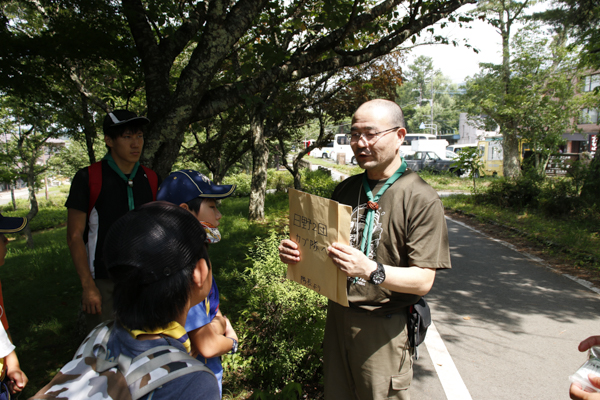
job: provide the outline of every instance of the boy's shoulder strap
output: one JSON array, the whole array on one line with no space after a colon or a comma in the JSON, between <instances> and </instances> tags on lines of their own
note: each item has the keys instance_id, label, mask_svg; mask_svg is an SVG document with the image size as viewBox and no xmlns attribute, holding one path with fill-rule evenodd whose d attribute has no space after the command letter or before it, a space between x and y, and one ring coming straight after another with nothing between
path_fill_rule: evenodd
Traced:
<instances>
[{"instance_id":1,"label":"boy's shoulder strap","mask_svg":"<svg viewBox=\"0 0 600 400\"><path fill-rule=\"evenodd\" d=\"M88 168L88 181L89 193L88 214L88 218L98 198L101 190L102 184L102 160L92 164Z\"/></svg>"},{"instance_id":2,"label":"boy's shoulder strap","mask_svg":"<svg viewBox=\"0 0 600 400\"><path fill-rule=\"evenodd\" d=\"M102 160L92 164L88 168L88 180L89 194L88 213L88 217L93 209L101 191L102 185ZM142 167L148 179L154 200L156 200L158 185L158 175L151 169L142 165Z\"/></svg>"},{"instance_id":3,"label":"boy's shoulder strap","mask_svg":"<svg viewBox=\"0 0 600 400\"><path fill-rule=\"evenodd\" d=\"M153 197L153 201L157 200L156 199L158 187L158 177L156 173L151 169L145 166L141 165L147 177L152 191Z\"/></svg>"},{"instance_id":4,"label":"boy's shoulder strap","mask_svg":"<svg viewBox=\"0 0 600 400\"><path fill-rule=\"evenodd\" d=\"M132 359L128 360L123 360L119 357L119 368L124 375L133 400L139 399L159 387L172 380L187 374L197 372L208 372L214 376L214 374L205 364L189 355L185 352L173 346L167 345L152 348Z\"/></svg>"}]
</instances>

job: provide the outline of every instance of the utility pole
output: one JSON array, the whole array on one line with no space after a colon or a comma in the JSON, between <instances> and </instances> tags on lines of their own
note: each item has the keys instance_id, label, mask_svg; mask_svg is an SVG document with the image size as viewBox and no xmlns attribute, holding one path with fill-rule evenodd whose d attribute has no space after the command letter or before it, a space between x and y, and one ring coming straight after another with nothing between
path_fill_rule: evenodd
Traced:
<instances>
[{"instance_id":1,"label":"utility pole","mask_svg":"<svg viewBox=\"0 0 600 400\"><path fill-rule=\"evenodd\" d=\"M434 93L434 86L433 82L434 78L434 71L432 68L431 75L431 99L430 106L431 122L430 120L431 128L430 133L433 134L433 123L434 113L433 109ZM436 129L436 133L437 135L437 131Z\"/></svg>"}]
</instances>

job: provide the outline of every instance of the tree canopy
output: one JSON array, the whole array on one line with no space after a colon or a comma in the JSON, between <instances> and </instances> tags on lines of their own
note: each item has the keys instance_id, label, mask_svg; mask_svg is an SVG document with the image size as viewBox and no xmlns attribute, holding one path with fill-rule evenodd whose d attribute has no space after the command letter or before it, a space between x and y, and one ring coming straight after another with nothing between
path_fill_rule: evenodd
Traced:
<instances>
[{"instance_id":1,"label":"tree canopy","mask_svg":"<svg viewBox=\"0 0 600 400\"><path fill-rule=\"evenodd\" d=\"M400 0L370 1L333 1L299 0L293 1L241 0L230 2L218 0L180 2L125 0L118 2L102 0L14 0L3 2L0 24L0 66L5 73L0 82L0 90L11 91L24 96L34 90L49 92L48 101L54 103L58 113L73 116L72 128L84 131L92 143L95 132L81 129L97 112L115 108L127 108L146 113L152 122L148 129L144 155L145 161L163 176L169 172L179 153L185 134L193 123L210 118L239 105L270 87L365 63L392 51L416 34L445 18L460 7L476 0L452 0L413 2Z\"/></svg>"}]
</instances>

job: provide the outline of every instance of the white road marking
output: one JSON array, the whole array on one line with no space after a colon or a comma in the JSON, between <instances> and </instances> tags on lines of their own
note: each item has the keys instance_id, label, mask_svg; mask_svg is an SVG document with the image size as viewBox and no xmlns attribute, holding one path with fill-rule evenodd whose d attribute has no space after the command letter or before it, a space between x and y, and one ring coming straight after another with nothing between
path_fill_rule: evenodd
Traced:
<instances>
[{"instance_id":1,"label":"white road marking","mask_svg":"<svg viewBox=\"0 0 600 400\"><path fill-rule=\"evenodd\" d=\"M458 371L442 339L433 322L432 322L428 329L424 343L426 347L439 378L448 400L472 400L471 396Z\"/></svg>"}]
</instances>

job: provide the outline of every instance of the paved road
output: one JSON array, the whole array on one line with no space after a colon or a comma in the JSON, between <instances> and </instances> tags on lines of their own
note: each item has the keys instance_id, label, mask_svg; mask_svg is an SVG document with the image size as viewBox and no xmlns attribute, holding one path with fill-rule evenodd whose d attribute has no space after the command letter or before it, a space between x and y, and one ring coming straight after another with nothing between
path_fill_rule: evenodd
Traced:
<instances>
[{"instance_id":1,"label":"paved road","mask_svg":"<svg viewBox=\"0 0 600 400\"><path fill-rule=\"evenodd\" d=\"M1 192L0 193L0 205L4 205L7 204L12 201L11 196L11 192L9 191L3 191ZM19 189L15 190L15 196L17 199L22 198L28 198L28 190L29 189L25 188L23 189Z\"/></svg>"},{"instance_id":2,"label":"paved road","mask_svg":"<svg viewBox=\"0 0 600 400\"><path fill-rule=\"evenodd\" d=\"M448 220L453 270L438 272L433 289L427 297L432 309L434 328L428 335L425 344L420 347L420 359L416 361L412 392L412 400L448 399L453 400L483 399L506 400L529 399L568 399L569 376L585 361L585 355L577 351L578 342L591 335L600 335L600 295L514 250L456 222ZM436 341L436 330L441 339Z\"/></svg>"}]
</instances>

